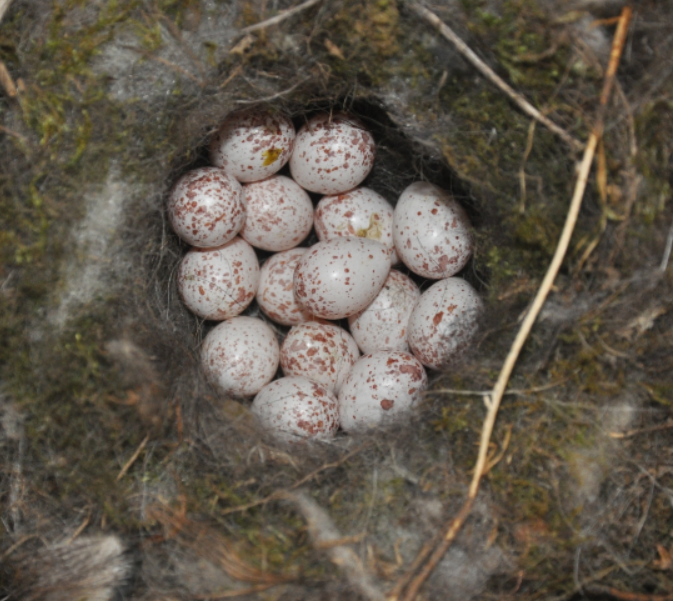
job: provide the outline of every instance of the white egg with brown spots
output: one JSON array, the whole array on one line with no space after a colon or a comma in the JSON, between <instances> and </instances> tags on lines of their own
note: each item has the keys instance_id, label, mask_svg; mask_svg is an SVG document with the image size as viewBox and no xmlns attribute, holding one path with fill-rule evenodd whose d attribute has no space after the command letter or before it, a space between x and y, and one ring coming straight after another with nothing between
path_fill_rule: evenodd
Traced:
<instances>
[{"instance_id":1,"label":"white egg with brown spots","mask_svg":"<svg viewBox=\"0 0 673 601\"><path fill-rule=\"evenodd\" d=\"M442 279L455 275L465 266L473 250L473 239L470 222L464 210L450 193L427 182L415 182L406 188L401 195L395 207L393 221L393 232L394 244L401 261L414 273L430 279Z\"/></svg>"},{"instance_id":2,"label":"white egg with brown spots","mask_svg":"<svg viewBox=\"0 0 673 601\"><path fill-rule=\"evenodd\" d=\"M350 316L362 310L372 302L384 284L391 267L390 249L380 243L364 238L337 238L332 240L320 242L310 247L297 266L294 276L294 291L296 299L316 316L326 319L338 319Z\"/></svg>"},{"instance_id":3,"label":"white egg with brown spots","mask_svg":"<svg viewBox=\"0 0 673 601\"><path fill-rule=\"evenodd\" d=\"M349 327L353 338L363 353L367 354L382 350L392 351L393 350L408 351L407 334L408 321L412 311L421 294L418 286L410 277L394 269L389 274L380 292L371 304L364 310L348 318Z\"/></svg>"},{"instance_id":4,"label":"white egg with brown spots","mask_svg":"<svg viewBox=\"0 0 673 601\"><path fill-rule=\"evenodd\" d=\"M243 196L248 216L240 232L241 237L254 247L273 252L288 250L297 246L306 238L312 229L314 209L309 195L297 184L289 178L281 175L276 175L262 181L246 184L243 188Z\"/></svg>"},{"instance_id":5,"label":"white egg with brown spots","mask_svg":"<svg viewBox=\"0 0 673 601\"><path fill-rule=\"evenodd\" d=\"M204 341L201 352L201 362L208 379L221 393L237 397L246 397L255 395L275 377L279 363L279 346L276 336L269 326L261 320L253 317L237 316L219 324L209 332Z\"/></svg>"},{"instance_id":6,"label":"white egg with brown spots","mask_svg":"<svg viewBox=\"0 0 673 601\"><path fill-rule=\"evenodd\" d=\"M340 113L320 113L310 119L299 131L296 136L294 151L290 160L290 168L293 179L306 190L323 194L338 194L353 189L365 179L373 167L375 155L375 139L359 119Z\"/></svg>"},{"instance_id":7,"label":"white egg with brown spots","mask_svg":"<svg viewBox=\"0 0 673 601\"><path fill-rule=\"evenodd\" d=\"M233 176L240 182L252 182L261 180L277 173L289 160L294 148L295 130L291 120L286 116L280 113L256 109L234 112L227 116L211 139L210 148L211 162Z\"/></svg>"},{"instance_id":8,"label":"white egg with brown spots","mask_svg":"<svg viewBox=\"0 0 673 601\"><path fill-rule=\"evenodd\" d=\"M210 248L219 246L233 239L242 228L246 219L246 210L242 195L242 187L238 181L219 168L207 167L193 170L181 177L171 191L168 202L168 214L172 227L179 237L190 245L202 248Z\"/></svg>"},{"instance_id":9,"label":"white egg with brown spots","mask_svg":"<svg viewBox=\"0 0 673 601\"><path fill-rule=\"evenodd\" d=\"M376 192L366 187L360 187L345 193L323 197L317 205L314 218L314 223L316 234L319 240L327 240L339 237L365 237L381 243L393 249L392 261L393 265L400 262L394 249L392 230L393 220L393 207L385 198Z\"/></svg>"},{"instance_id":10,"label":"white egg with brown spots","mask_svg":"<svg viewBox=\"0 0 673 601\"><path fill-rule=\"evenodd\" d=\"M338 396L340 425L345 432L352 432L391 423L402 418L418 405L428 384L426 372L420 362L411 354L399 351L380 351L362 357L355 363Z\"/></svg>"},{"instance_id":11,"label":"white egg with brown spots","mask_svg":"<svg viewBox=\"0 0 673 601\"><path fill-rule=\"evenodd\" d=\"M336 325L313 322L309 322L293 327L287 335L281 347L280 361L283 372L286 376L303 376L321 384L337 394L355 362L360 355L358 347L350 334Z\"/></svg>"},{"instance_id":12,"label":"white egg with brown spots","mask_svg":"<svg viewBox=\"0 0 673 601\"><path fill-rule=\"evenodd\" d=\"M263 388L254 399L251 412L256 416L261 427L279 440L285 442L297 442L306 439L328 439L333 437L339 427L337 397L325 387L304 377L294 376L275 380Z\"/></svg>"},{"instance_id":13,"label":"white egg with brown spots","mask_svg":"<svg viewBox=\"0 0 673 601\"><path fill-rule=\"evenodd\" d=\"M480 296L469 283L459 277L451 277L435 283L423 293L411 314L408 327L408 343L413 354L427 367L434 369L445 369L461 360L470 349L478 329L479 321L483 306Z\"/></svg>"},{"instance_id":14,"label":"white egg with brown spots","mask_svg":"<svg viewBox=\"0 0 673 601\"><path fill-rule=\"evenodd\" d=\"M242 313L252 301L258 288L259 280L259 264L254 249L238 236L231 241L213 249L191 249L183 258L179 266L177 277L178 290L184 303L193 313L205 319L216 320L224 320Z\"/></svg>"},{"instance_id":15,"label":"white egg with brown spots","mask_svg":"<svg viewBox=\"0 0 673 601\"><path fill-rule=\"evenodd\" d=\"M263 264L260 270L260 279L256 299L261 310L270 318L277 323L288 326L297 325L314 319L314 315L296 300L294 293L293 282L294 272L297 265L308 249L301 247L292 249L274 254Z\"/></svg>"}]
</instances>

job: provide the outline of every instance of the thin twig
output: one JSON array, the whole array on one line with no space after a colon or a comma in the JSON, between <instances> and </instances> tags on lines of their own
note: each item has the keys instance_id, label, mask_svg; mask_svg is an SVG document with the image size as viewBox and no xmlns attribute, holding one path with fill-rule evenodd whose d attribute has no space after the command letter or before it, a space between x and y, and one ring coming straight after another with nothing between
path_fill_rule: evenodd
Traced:
<instances>
[{"instance_id":1,"label":"thin twig","mask_svg":"<svg viewBox=\"0 0 673 601\"><path fill-rule=\"evenodd\" d=\"M567 380L565 379L558 381L527 389L509 389L503 394L508 395L515 395L520 396L533 393L545 391L558 386ZM428 395L436 393L446 393L467 396L490 396L493 390L485 391L464 390L458 389L437 389L427 391L423 394Z\"/></svg>"},{"instance_id":2,"label":"thin twig","mask_svg":"<svg viewBox=\"0 0 673 601\"><path fill-rule=\"evenodd\" d=\"M1 22L4 16L12 1L13 0L0 0L0 22Z\"/></svg>"},{"instance_id":3,"label":"thin twig","mask_svg":"<svg viewBox=\"0 0 673 601\"><path fill-rule=\"evenodd\" d=\"M119 482L137 459L149 440L149 433L143 440L138 447L132 456L123 467L116 479Z\"/></svg>"},{"instance_id":4,"label":"thin twig","mask_svg":"<svg viewBox=\"0 0 673 601\"><path fill-rule=\"evenodd\" d=\"M551 288L565 256L579 212L598 141L602 136L604 119L607 103L621 55L632 12L631 7L624 7L613 43L609 65L606 74L595 126L588 141L579 170L574 192L563 229L554 255L540 287L506 358L491 396L486 398L488 409L483 425L476 465L466 501L456 516L449 522L443 538L432 552L428 552L420 571L412 580L408 571L403 578L411 580L404 596L404 601L413 601L421 587L447 551L470 514L478 493L481 480L487 465L489 444L500 404L515 364ZM390 600L397 600L397 595Z\"/></svg>"},{"instance_id":5,"label":"thin twig","mask_svg":"<svg viewBox=\"0 0 673 601\"><path fill-rule=\"evenodd\" d=\"M237 100L236 103L241 105L250 104L255 104L259 103L270 102L278 98L288 94L292 92L301 85L305 83L309 79L307 78L301 80L289 88L281 91L270 96L262 98L251 100Z\"/></svg>"},{"instance_id":6,"label":"thin twig","mask_svg":"<svg viewBox=\"0 0 673 601\"><path fill-rule=\"evenodd\" d=\"M179 28L175 24L172 20L162 13L156 13L154 17L163 21L173 38L180 44L182 48L199 70L201 76L205 76L205 69L200 59L191 49L184 39Z\"/></svg>"},{"instance_id":7,"label":"thin twig","mask_svg":"<svg viewBox=\"0 0 673 601\"><path fill-rule=\"evenodd\" d=\"M671 253L673 249L673 223L670 227L668 234L664 252L661 263L659 269L662 273L666 271L669 261Z\"/></svg>"},{"instance_id":8,"label":"thin twig","mask_svg":"<svg viewBox=\"0 0 673 601\"><path fill-rule=\"evenodd\" d=\"M508 96L527 114L546 126L551 131L557 135L574 150L579 150L583 149L583 144L562 128L545 116L510 86L476 55L463 40L434 13L416 2L409 2L408 7L414 12L439 30L443 36L454 44L459 52L488 79L504 92Z\"/></svg>"},{"instance_id":9,"label":"thin twig","mask_svg":"<svg viewBox=\"0 0 673 601\"><path fill-rule=\"evenodd\" d=\"M286 489L276 490L265 498L242 505L225 509L219 513L223 515L240 512L265 504L271 501L277 500L287 493L303 485L325 470L340 466L353 456L369 445L366 442L347 454L337 461L331 463L325 464L302 478Z\"/></svg>"},{"instance_id":10,"label":"thin twig","mask_svg":"<svg viewBox=\"0 0 673 601\"><path fill-rule=\"evenodd\" d=\"M7 95L11 98L15 98L18 92L15 84L4 62L0 61L0 84L4 89Z\"/></svg>"},{"instance_id":11,"label":"thin twig","mask_svg":"<svg viewBox=\"0 0 673 601\"><path fill-rule=\"evenodd\" d=\"M273 26L300 12L313 6L319 3L322 0L307 0L307 1L295 7L280 12L276 15L266 20L241 29L239 33L243 35L246 34Z\"/></svg>"},{"instance_id":12,"label":"thin twig","mask_svg":"<svg viewBox=\"0 0 673 601\"><path fill-rule=\"evenodd\" d=\"M236 589L219 593L215 593L204 595L194 595L193 598L200 600L210 600L232 598L251 595L257 592L261 592L270 588L279 585L276 583L268 583L242 589Z\"/></svg>"},{"instance_id":13,"label":"thin twig","mask_svg":"<svg viewBox=\"0 0 673 601\"><path fill-rule=\"evenodd\" d=\"M38 534L30 534L25 536L20 539L15 543L6 551L0 556L0 560L4 561L8 557L17 549L23 545L26 542L34 538L38 538Z\"/></svg>"},{"instance_id":14,"label":"thin twig","mask_svg":"<svg viewBox=\"0 0 673 601\"><path fill-rule=\"evenodd\" d=\"M533 147L534 137L537 122L533 119L530 124L528 132L527 143L519 172L520 185L521 191L521 198L519 208L519 213L524 213L525 209L527 192L527 188L525 166Z\"/></svg>"},{"instance_id":15,"label":"thin twig","mask_svg":"<svg viewBox=\"0 0 673 601\"><path fill-rule=\"evenodd\" d=\"M65 544L66 546L72 543L85 529L88 525L90 521L91 515L91 510L89 510L88 514L80 525L66 542Z\"/></svg>"},{"instance_id":16,"label":"thin twig","mask_svg":"<svg viewBox=\"0 0 673 601\"><path fill-rule=\"evenodd\" d=\"M616 439L624 439L643 434L648 434L654 432L673 428L673 422L669 421L669 422L648 428L638 429L632 430L625 432L609 432L608 434L611 438Z\"/></svg>"},{"instance_id":17,"label":"thin twig","mask_svg":"<svg viewBox=\"0 0 673 601\"><path fill-rule=\"evenodd\" d=\"M9 97L13 98L17 96L17 88L4 62L0 61L0 83ZM0 23L10 5L12 0L0 0Z\"/></svg>"}]
</instances>

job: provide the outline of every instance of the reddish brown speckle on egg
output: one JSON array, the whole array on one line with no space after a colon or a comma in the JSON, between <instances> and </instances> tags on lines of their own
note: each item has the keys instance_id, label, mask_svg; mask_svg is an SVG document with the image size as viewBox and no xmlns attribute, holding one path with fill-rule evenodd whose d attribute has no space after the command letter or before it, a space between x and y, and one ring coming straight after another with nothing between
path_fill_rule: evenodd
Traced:
<instances>
[{"instance_id":1,"label":"reddish brown speckle on egg","mask_svg":"<svg viewBox=\"0 0 673 601\"><path fill-rule=\"evenodd\" d=\"M283 371L286 376L303 376L323 385L327 388L338 393L352 366L359 356L359 349L349 333L336 325L324 323L308 322L296 326L291 329L281 347L280 362Z\"/></svg>"},{"instance_id":2,"label":"reddish brown speckle on egg","mask_svg":"<svg viewBox=\"0 0 673 601\"><path fill-rule=\"evenodd\" d=\"M478 294L470 284L457 276L438 281L425 291L415 306L408 323L408 343L413 353L425 366L435 369L445 369L460 360L467 350L477 330L478 322L482 307L482 302Z\"/></svg>"},{"instance_id":3,"label":"reddish brown speckle on egg","mask_svg":"<svg viewBox=\"0 0 673 601\"><path fill-rule=\"evenodd\" d=\"M313 205L309 196L302 188L289 178L281 175L276 175L262 181L248 184L243 187L243 196L247 212L247 218L240 234L248 243L257 248L274 252L288 250L300 244L310 232L313 224Z\"/></svg>"},{"instance_id":4,"label":"reddish brown speckle on egg","mask_svg":"<svg viewBox=\"0 0 673 601\"><path fill-rule=\"evenodd\" d=\"M220 321L241 314L254 298L259 282L259 267L257 258L251 246L237 236L231 241L219 247L211 249L191 249L179 264L177 282L178 290L186 306L194 313L202 318ZM234 266L237 262L240 266L237 274Z\"/></svg>"},{"instance_id":5,"label":"reddish brown speckle on egg","mask_svg":"<svg viewBox=\"0 0 673 601\"><path fill-rule=\"evenodd\" d=\"M295 132L293 124L287 116L258 109L250 109L229 114L211 140L210 149L210 156L213 164L224 169L241 182L260 181L278 172L288 161L294 148Z\"/></svg>"},{"instance_id":6,"label":"reddish brown speckle on egg","mask_svg":"<svg viewBox=\"0 0 673 601\"><path fill-rule=\"evenodd\" d=\"M303 377L294 376L279 379L265 386L254 399L252 409L262 427L279 440L286 442L300 442L306 439L325 439L333 437L339 426L337 399L333 394L322 386Z\"/></svg>"},{"instance_id":7,"label":"reddish brown speckle on egg","mask_svg":"<svg viewBox=\"0 0 673 601\"><path fill-rule=\"evenodd\" d=\"M341 427L347 432L385 424L402 417L420 402L422 393L427 388L427 377L421 363L411 354L399 351L380 351L362 357L355 363L338 396Z\"/></svg>"},{"instance_id":8,"label":"reddish brown speckle on egg","mask_svg":"<svg viewBox=\"0 0 673 601\"><path fill-rule=\"evenodd\" d=\"M246 214L241 185L232 177L220 169L208 167L193 170L184 175L174 186L168 200L168 214L172 227L179 237L192 246L203 248L210 248L222 245L233 239L244 225Z\"/></svg>"},{"instance_id":9,"label":"reddish brown speckle on egg","mask_svg":"<svg viewBox=\"0 0 673 601\"><path fill-rule=\"evenodd\" d=\"M393 236L395 247L401 260L416 274L432 279L443 279L458 273L466 264L472 252L474 242L468 217L464 210L448 192L426 182L415 182L406 188L401 195L395 208L393 219Z\"/></svg>"},{"instance_id":10,"label":"reddish brown speckle on egg","mask_svg":"<svg viewBox=\"0 0 673 601\"><path fill-rule=\"evenodd\" d=\"M295 151L290 160L290 167L294 180L307 190L324 194L336 194L350 190L360 184L370 171L373 165L375 153L374 139L359 120L341 113L334 114L322 113L312 118L299 130L295 143Z\"/></svg>"}]
</instances>

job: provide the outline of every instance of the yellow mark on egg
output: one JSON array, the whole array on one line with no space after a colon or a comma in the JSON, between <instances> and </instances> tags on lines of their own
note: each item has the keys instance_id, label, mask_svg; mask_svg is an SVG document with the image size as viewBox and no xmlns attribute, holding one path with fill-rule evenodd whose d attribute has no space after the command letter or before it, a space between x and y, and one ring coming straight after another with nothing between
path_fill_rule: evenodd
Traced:
<instances>
[{"instance_id":1,"label":"yellow mark on egg","mask_svg":"<svg viewBox=\"0 0 673 601\"><path fill-rule=\"evenodd\" d=\"M364 228L357 230L357 236L371 239L376 240L380 240L383 233L382 225L381 220L378 214L374 213L370 218L370 222L368 228Z\"/></svg>"},{"instance_id":2,"label":"yellow mark on egg","mask_svg":"<svg viewBox=\"0 0 673 601\"><path fill-rule=\"evenodd\" d=\"M275 162L278 159L282 152L282 148L272 148L263 151L262 155L264 158L263 166L268 166Z\"/></svg>"}]
</instances>

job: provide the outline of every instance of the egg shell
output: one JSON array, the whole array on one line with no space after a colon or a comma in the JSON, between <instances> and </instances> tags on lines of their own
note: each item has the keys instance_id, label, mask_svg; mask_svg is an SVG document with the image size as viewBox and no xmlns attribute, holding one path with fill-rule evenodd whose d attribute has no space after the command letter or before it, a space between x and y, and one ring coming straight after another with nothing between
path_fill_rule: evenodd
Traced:
<instances>
[{"instance_id":1,"label":"egg shell","mask_svg":"<svg viewBox=\"0 0 673 601\"><path fill-rule=\"evenodd\" d=\"M332 114L320 113L309 120L297 133L294 151L290 160L290 168L293 179L305 189L322 194L338 194L356 187L364 180L373 167L375 155L375 145L374 138L359 119L340 113Z\"/></svg>"},{"instance_id":2,"label":"egg shell","mask_svg":"<svg viewBox=\"0 0 673 601\"><path fill-rule=\"evenodd\" d=\"M393 222L393 235L395 247L402 262L415 273L430 279L443 279L458 273L466 264L473 250L473 239L469 220L464 210L450 193L426 182L415 182L406 188L401 195L395 207Z\"/></svg>"},{"instance_id":3,"label":"egg shell","mask_svg":"<svg viewBox=\"0 0 673 601\"><path fill-rule=\"evenodd\" d=\"M286 250L296 247L307 237L313 227L313 204L308 194L290 178L280 175L276 175L262 181L246 184L242 189L247 212L247 218L240 232L241 237L254 247L274 252Z\"/></svg>"},{"instance_id":4,"label":"egg shell","mask_svg":"<svg viewBox=\"0 0 673 601\"><path fill-rule=\"evenodd\" d=\"M364 310L348 318L349 327L353 338L363 353L368 354L381 350L391 350L408 351L407 334L408 321L415 304L421 295L419 288L413 280L406 275L396 270L391 270L380 292L371 304Z\"/></svg>"},{"instance_id":5,"label":"egg shell","mask_svg":"<svg viewBox=\"0 0 673 601\"><path fill-rule=\"evenodd\" d=\"M333 437L339 426L337 397L325 387L304 377L294 376L277 379L263 388L254 399L251 412L256 416L261 427L273 435L276 439L286 442L296 442L305 439L328 439Z\"/></svg>"},{"instance_id":6,"label":"egg shell","mask_svg":"<svg viewBox=\"0 0 673 601\"><path fill-rule=\"evenodd\" d=\"M288 333L281 347L280 360L283 371L286 376L304 376L327 387L331 391L338 393L352 366L360 355L358 347L350 334L343 329L335 325L311 322L294 326Z\"/></svg>"},{"instance_id":7,"label":"egg shell","mask_svg":"<svg viewBox=\"0 0 673 601\"><path fill-rule=\"evenodd\" d=\"M411 315L408 326L408 342L411 350L418 359L427 367L435 369L445 369L461 359L469 349L478 328L479 317L483 308L483 304L479 295L469 283L457 276L436 282L422 294Z\"/></svg>"},{"instance_id":8,"label":"egg shell","mask_svg":"<svg viewBox=\"0 0 673 601\"><path fill-rule=\"evenodd\" d=\"M279 346L276 336L269 326L260 319L244 316L238 316L221 323L211 330L204 340L201 352L201 361L208 379L220 392L238 397L255 396L262 388L274 378L279 364Z\"/></svg>"},{"instance_id":9,"label":"egg shell","mask_svg":"<svg viewBox=\"0 0 673 601\"><path fill-rule=\"evenodd\" d=\"M392 233L393 215L393 207L385 198L376 192L366 187L360 187L345 193L323 197L317 205L314 218L314 224L318 240L327 240L339 237L365 237L381 243L393 249L392 261L393 265L399 262L394 246Z\"/></svg>"},{"instance_id":10,"label":"egg shell","mask_svg":"<svg viewBox=\"0 0 673 601\"><path fill-rule=\"evenodd\" d=\"M211 139L210 148L210 157L213 164L224 169L240 182L249 182L258 181L275 174L287 163L292 153L296 134L291 120L283 114L257 109L238 111L227 116Z\"/></svg>"},{"instance_id":11,"label":"egg shell","mask_svg":"<svg viewBox=\"0 0 673 601\"><path fill-rule=\"evenodd\" d=\"M344 431L350 432L386 424L399 419L404 416L419 403L428 383L427 375L421 363L411 354L399 351L380 351L362 357L355 363L338 396L340 425Z\"/></svg>"},{"instance_id":12,"label":"egg shell","mask_svg":"<svg viewBox=\"0 0 673 601\"><path fill-rule=\"evenodd\" d=\"M308 249L296 268L294 276L294 290L296 299L305 307L315 315L326 319L338 319L347 317L362 310L371 303L379 292L389 274L391 261L389 249L380 243L364 238L337 238L332 240L319 242Z\"/></svg>"},{"instance_id":13,"label":"egg shell","mask_svg":"<svg viewBox=\"0 0 673 601\"><path fill-rule=\"evenodd\" d=\"M242 187L238 181L219 168L206 167L193 170L181 177L171 191L168 202L168 214L172 227L179 237L190 245L202 248L209 248L219 246L231 240L242 228L246 219L246 210L242 195Z\"/></svg>"},{"instance_id":14,"label":"egg shell","mask_svg":"<svg viewBox=\"0 0 673 601\"><path fill-rule=\"evenodd\" d=\"M260 280L256 298L259 306L264 313L274 321L282 325L291 326L310 321L314 318L313 314L295 299L293 285L294 272L297 265L306 252L308 248L299 247L274 254L263 264L260 270Z\"/></svg>"},{"instance_id":15,"label":"egg shell","mask_svg":"<svg viewBox=\"0 0 673 601\"><path fill-rule=\"evenodd\" d=\"M186 306L194 313L202 318L214 320L224 320L240 314L252 301L258 288L259 280L259 264L253 248L238 236L231 241L214 249L191 249L183 258L179 266L177 280L179 292Z\"/></svg>"}]
</instances>

